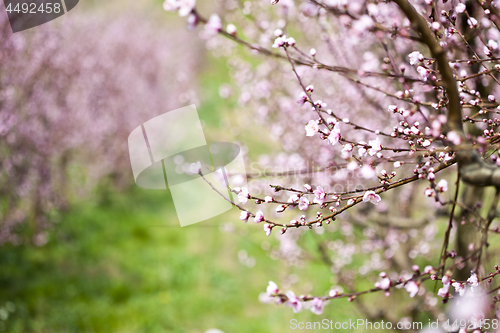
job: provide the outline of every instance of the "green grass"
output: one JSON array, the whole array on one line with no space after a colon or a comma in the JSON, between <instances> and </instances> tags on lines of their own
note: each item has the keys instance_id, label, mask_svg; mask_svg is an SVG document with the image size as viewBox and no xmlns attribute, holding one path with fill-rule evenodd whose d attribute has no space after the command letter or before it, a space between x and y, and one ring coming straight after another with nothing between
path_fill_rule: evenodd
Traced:
<instances>
[{"instance_id":1,"label":"green grass","mask_svg":"<svg viewBox=\"0 0 500 333\"><path fill-rule=\"evenodd\" d=\"M259 303L258 296L265 288L269 279L276 279L297 271L270 259L260 247L264 240L276 245L274 237L266 237L260 225L244 224L237 220L237 211L231 211L217 218L184 228L179 226L168 192L132 189L126 193L108 193L103 199L75 204L50 234L48 243L42 248L2 246L0 282L0 329L7 332L204 332L210 328L218 328L226 332L265 332L288 331L290 319L307 320L346 318L352 309L342 300L342 309L330 305L323 316L318 317L307 311L294 315L291 309L280 306ZM314 265L304 274L318 284L318 293L328 287L328 271L321 265ZM238 251L243 249L257 261L251 269L239 262ZM220 223L234 226L233 232L226 232L219 227ZM3 311L9 314L7 319L2 316ZM306 281L301 279L297 286Z\"/></svg>"}]
</instances>

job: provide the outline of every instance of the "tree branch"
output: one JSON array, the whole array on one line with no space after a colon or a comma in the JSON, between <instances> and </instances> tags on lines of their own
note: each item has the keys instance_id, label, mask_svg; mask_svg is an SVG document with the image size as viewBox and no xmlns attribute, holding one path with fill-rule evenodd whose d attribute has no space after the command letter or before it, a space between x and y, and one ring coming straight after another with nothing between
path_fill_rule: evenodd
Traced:
<instances>
[{"instance_id":1,"label":"tree branch","mask_svg":"<svg viewBox=\"0 0 500 333\"><path fill-rule=\"evenodd\" d=\"M414 7L406 0L392 0L399 6L411 23L412 27L421 35L422 41L429 49L433 57L436 58L438 69L442 77L442 82L448 98L448 105L447 116L449 128L457 133L461 138L463 143L468 143L462 124L462 113L459 94L456 80L453 75L446 52L441 46L430 28L426 19L416 11ZM500 186L500 169L492 165L486 163L475 149L462 150L458 149L456 152L461 177L464 182L477 186Z\"/></svg>"}]
</instances>

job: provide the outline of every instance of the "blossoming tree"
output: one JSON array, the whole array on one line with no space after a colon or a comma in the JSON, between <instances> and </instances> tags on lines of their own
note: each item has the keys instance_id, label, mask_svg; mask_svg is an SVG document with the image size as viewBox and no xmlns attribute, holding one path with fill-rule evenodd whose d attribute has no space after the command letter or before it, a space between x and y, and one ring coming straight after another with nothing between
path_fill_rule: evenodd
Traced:
<instances>
[{"instance_id":1,"label":"blossoming tree","mask_svg":"<svg viewBox=\"0 0 500 333\"><path fill-rule=\"evenodd\" d=\"M139 124L153 117L166 108L175 108L177 99L182 103L195 101L189 78L193 76L193 70L186 64L179 64L175 69L166 65L168 59L177 59L182 54L192 67L196 62L196 56L185 56L186 46L171 50L166 41L175 39L187 40L178 34L155 36L156 28L153 24L139 20L130 15L124 15L111 23L93 14L73 15L60 30L56 25L43 25L29 31L13 34L5 10L0 15L0 162L0 244L7 243L17 244L30 243L43 245L47 242L45 230L51 227L55 218L47 215L67 207L67 200L74 194L81 196L93 190L99 181L112 178L115 185L130 184L130 162L126 144L129 132Z\"/></svg>"},{"instance_id":2,"label":"blossoming tree","mask_svg":"<svg viewBox=\"0 0 500 333\"><path fill-rule=\"evenodd\" d=\"M412 320L430 318L466 320L467 324L449 321L450 327L463 331L498 329L497 301L498 250L493 239L499 233L496 222L500 183L498 119L500 86L499 40L500 15L497 1L418 0L368 1L323 0L297 1L220 1L215 13L209 15L192 0L166 0L163 7L186 17L190 31L202 24L201 35L215 55L227 57L240 108L251 114L263 133L280 145L281 153L259 158L259 164L268 171L248 174L249 187L231 189L236 195L233 204L241 210L240 220L262 224L267 235L275 234L281 246L270 254L292 265L300 265L306 255L299 241L308 233L318 234L317 249L334 276L331 289L322 294L297 296L292 290L283 290L271 281L262 300L285 304L297 312L307 308L320 315L326 302L353 301L368 318L394 320L405 316ZM364 303L365 294L377 294L381 297L398 297L398 308L382 302L375 308ZM357 282L368 280L375 284L372 288L359 289ZM406 292L406 301L398 296ZM450 302L449 308L439 304Z\"/></svg>"}]
</instances>

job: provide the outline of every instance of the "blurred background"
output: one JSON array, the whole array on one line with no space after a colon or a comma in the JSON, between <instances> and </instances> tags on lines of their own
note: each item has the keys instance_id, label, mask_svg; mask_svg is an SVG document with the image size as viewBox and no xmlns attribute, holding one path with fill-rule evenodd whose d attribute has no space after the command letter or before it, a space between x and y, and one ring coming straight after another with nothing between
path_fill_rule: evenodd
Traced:
<instances>
[{"instance_id":1,"label":"blurred background","mask_svg":"<svg viewBox=\"0 0 500 333\"><path fill-rule=\"evenodd\" d=\"M231 84L226 62L208 53L197 32L187 32L183 19L161 10L161 1L84 1L63 17L27 31L12 34L3 5L0 9L0 287L0 332L220 332L289 332L289 322L293 317L300 321L319 320L307 310L295 315L290 309L260 302L269 280L279 281L284 289L299 283L306 292L324 293L332 284L330 268L313 256L292 264L278 260L277 247L287 245L265 236L261 226L242 225L235 210L201 223L180 229L170 192L140 189L134 184L127 149L127 137L131 130L152 117L189 104L196 104L208 141L245 141L248 159L253 160L263 152L273 154L265 134L256 135L250 124L245 128L239 127L237 102L231 95ZM339 320L361 317L346 301L340 306L327 306L322 317ZM303 241L302 247L315 249L314 232Z\"/></svg>"}]
</instances>

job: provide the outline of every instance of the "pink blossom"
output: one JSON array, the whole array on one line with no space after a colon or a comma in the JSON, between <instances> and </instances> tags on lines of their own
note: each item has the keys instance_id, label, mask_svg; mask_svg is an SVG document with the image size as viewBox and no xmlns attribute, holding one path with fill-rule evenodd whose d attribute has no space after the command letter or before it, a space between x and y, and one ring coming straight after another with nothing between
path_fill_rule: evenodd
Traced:
<instances>
[{"instance_id":1,"label":"pink blossom","mask_svg":"<svg viewBox=\"0 0 500 333\"><path fill-rule=\"evenodd\" d=\"M459 293L460 296L464 296L465 292L465 286L461 283L455 282L451 285L455 288L455 292Z\"/></svg>"},{"instance_id":2,"label":"pink blossom","mask_svg":"<svg viewBox=\"0 0 500 333\"><path fill-rule=\"evenodd\" d=\"M293 292L294 291L287 291L286 294L288 301L284 304L287 306L292 308L294 312L294 313L298 313L302 308L302 304L298 297L297 298Z\"/></svg>"},{"instance_id":3,"label":"pink blossom","mask_svg":"<svg viewBox=\"0 0 500 333\"><path fill-rule=\"evenodd\" d=\"M331 289L329 292L329 296L331 297L335 297L339 295L339 292L335 289Z\"/></svg>"},{"instance_id":4,"label":"pink blossom","mask_svg":"<svg viewBox=\"0 0 500 333\"><path fill-rule=\"evenodd\" d=\"M272 225L270 224L264 224L264 226L263 227L265 232L267 236L270 236L272 231Z\"/></svg>"},{"instance_id":5,"label":"pink blossom","mask_svg":"<svg viewBox=\"0 0 500 333\"><path fill-rule=\"evenodd\" d=\"M438 296L443 298L448 297L451 283L450 281L446 281L443 283L443 287L438 290Z\"/></svg>"},{"instance_id":6,"label":"pink blossom","mask_svg":"<svg viewBox=\"0 0 500 333\"><path fill-rule=\"evenodd\" d=\"M447 139L455 145L459 145L460 144L462 140L460 136L454 131L449 131L447 135Z\"/></svg>"},{"instance_id":7,"label":"pink blossom","mask_svg":"<svg viewBox=\"0 0 500 333\"><path fill-rule=\"evenodd\" d=\"M372 140L368 141L368 144L372 147L368 150L368 154L369 154L372 156L382 150L382 145L381 147L379 138L374 139L376 140Z\"/></svg>"},{"instance_id":8,"label":"pink blossom","mask_svg":"<svg viewBox=\"0 0 500 333\"><path fill-rule=\"evenodd\" d=\"M163 7L165 11L177 11L178 9L179 16L183 17L186 16L191 13L195 6L196 2L196 0L165 0L163 4Z\"/></svg>"},{"instance_id":9,"label":"pink blossom","mask_svg":"<svg viewBox=\"0 0 500 333\"><path fill-rule=\"evenodd\" d=\"M441 134L440 130L441 131L442 124L440 121L436 120L434 120L431 124L431 128L429 131L430 134L435 137L439 137L440 133Z\"/></svg>"},{"instance_id":10,"label":"pink blossom","mask_svg":"<svg viewBox=\"0 0 500 333\"><path fill-rule=\"evenodd\" d=\"M278 294L279 292L279 290L277 284L272 281L269 281L269 283L266 289L266 293L269 295Z\"/></svg>"},{"instance_id":11,"label":"pink blossom","mask_svg":"<svg viewBox=\"0 0 500 333\"><path fill-rule=\"evenodd\" d=\"M322 205L323 204L325 200L326 194L322 188L321 186L317 186L316 190L313 191L313 192L315 196L313 200L313 202L317 203L320 205Z\"/></svg>"},{"instance_id":12,"label":"pink blossom","mask_svg":"<svg viewBox=\"0 0 500 333\"><path fill-rule=\"evenodd\" d=\"M309 206L310 203L309 200L305 197L304 196L300 198L298 207L299 207L300 210L307 210Z\"/></svg>"},{"instance_id":13,"label":"pink blossom","mask_svg":"<svg viewBox=\"0 0 500 333\"><path fill-rule=\"evenodd\" d=\"M275 40L272 46L274 48L278 48L284 46L286 41L286 36L278 36Z\"/></svg>"},{"instance_id":14,"label":"pink blossom","mask_svg":"<svg viewBox=\"0 0 500 333\"><path fill-rule=\"evenodd\" d=\"M432 272L433 268L432 266L428 265L429 266L425 266L424 271L425 274L430 274Z\"/></svg>"},{"instance_id":15,"label":"pink blossom","mask_svg":"<svg viewBox=\"0 0 500 333\"><path fill-rule=\"evenodd\" d=\"M471 276L468 278L467 283L471 285L471 290L474 291L478 289L479 285L479 280L476 273L471 273Z\"/></svg>"},{"instance_id":16,"label":"pink blossom","mask_svg":"<svg viewBox=\"0 0 500 333\"><path fill-rule=\"evenodd\" d=\"M358 20L354 21L353 27L355 35L361 36L367 31L368 31L372 28L374 23L372 18L370 16L366 15L362 15Z\"/></svg>"},{"instance_id":17,"label":"pink blossom","mask_svg":"<svg viewBox=\"0 0 500 333\"><path fill-rule=\"evenodd\" d=\"M178 0L165 0L163 4L163 9L166 11L173 11L178 10Z\"/></svg>"},{"instance_id":18,"label":"pink blossom","mask_svg":"<svg viewBox=\"0 0 500 333\"><path fill-rule=\"evenodd\" d=\"M297 194L292 194L287 201L290 205L289 204L289 209L291 209L295 208L300 198L299 197Z\"/></svg>"},{"instance_id":19,"label":"pink blossom","mask_svg":"<svg viewBox=\"0 0 500 333\"><path fill-rule=\"evenodd\" d=\"M238 199L240 203L245 204L246 204L250 196L247 188L243 187L238 194Z\"/></svg>"},{"instance_id":20,"label":"pink blossom","mask_svg":"<svg viewBox=\"0 0 500 333\"><path fill-rule=\"evenodd\" d=\"M419 289L419 285L414 281L409 281L405 284L405 288L407 292L408 292L410 297L412 298L418 293Z\"/></svg>"},{"instance_id":21,"label":"pink blossom","mask_svg":"<svg viewBox=\"0 0 500 333\"><path fill-rule=\"evenodd\" d=\"M415 65L419 62L423 61L424 59L423 55L419 52L418 51L414 51L408 55L409 61L411 65Z\"/></svg>"},{"instance_id":22,"label":"pink blossom","mask_svg":"<svg viewBox=\"0 0 500 333\"><path fill-rule=\"evenodd\" d=\"M326 124L331 125L333 125L337 124L337 119L332 117L330 117L326 119Z\"/></svg>"},{"instance_id":23,"label":"pink blossom","mask_svg":"<svg viewBox=\"0 0 500 333\"><path fill-rule=\"evenodd\" d=\"M187 30L191 31L195 29L196 29L197 24L199 23L199 20L197 15L193 13L190 13L186 20L187 24Z\"/></svg>"},{"instance_id":24,"label":"pink blossom","mask_svg":"<svg viewBox=\"0 0 500 333\"><path fill-rule=\"evenodd\" d=\"M306 132L306 136L312 136L316 133L318 132L319 128L318 121L316 120L310 120L306 126L305 127Z\"/></svg>"},{"instance_id":25,"label":"pink blossom","mask_svg":"<svg viewBox=\"0 0 500 333\"><path fill-rule=\"evenodd\" d=\"M226 28L227 33L231 34L232 35L236 35L237 29L235 25L233 24L228 24Z\"/></svg>"},{"instance_id":26,"label":"pink blossom","mask_svg":"<svg viewBox=\"0 0 500 333\"><path fill-rule=\"evenodd\" d=\"M423 80L423 81L427 81L427 79L430 73L427 69L421 66L418 66L417 69L417 71L421 76Z\"/></svg>"},{"instance_id":27,"label":"pink blossom","mask_svg":"<svg viewBox=\"0 0 500 333\"><path fill-rule=\"evenodd\" d=\"M369 200L372 204L376 205L381 201L381 197L373 191L370 190L370 191L365 192L364 196L363 197L363 202L368 202Z\"/></svg>"},{"instance_id":28,"label":"pink blossom","mask_svg":"<svg viewBox=\"0 0 500 333\"><path fill-rule=\"evenodd\" d=\"M352 152L353 148L353 145L349 143L347 145L346 143L343 147L342 152Z\"/></svg>"},{"instance_id":29,"label":"pink blossom","mask_svg":"<svg viewBox=\"0 0 500 333\"><path fill-rule=\"evenodd\" d=\"M436 187L438 191L442 192L446 192L448 189L448 185L446 180L444 179L443 179L439 181Z\"/></svg>"},{"instance_id":30,"label":"pink blossom","mask_svg":"<svg viewBox=\"0 0 500 333\"><path fill-rule=\"evenodd\" d=\"M207 33L209 37L216 35L222 28L222 24L221 20L217 14L212 14L209 19L204 28Z\"/></svg>"},{"instance_id":31,"label":"pink blossom","mask_svg":"<svg viewBox=\"0 0 500 333\"><path fill-rule=\"evenodd\" d=\"M296 42L294 38L292 37L287 38L285 35L283 35L276 38L272 46L274 48L276 48L288 46L294 46Z\"/></svg>"},{"instance_id":32,"label":"pink blossom","mask_svg":"<svg viewBox=\"0 0 500 333\"><path fill-rule=\"evenodd\" d=\"M375 285L375 287L385 290L388 290L391 286L391 280L387 277L385 277L381 279L383 280L378 281Z\"/></svg>"},{"instance_id":33,"label":"pink blossom","mask_svg":"<svg viewBox=\"0 0 500 333\"><path fill-rule=\"evenodd\" d=\"M270 196L266 196L264 199L265 202L267 203L271 203L273 202L273 198Z\"/></svg>"},{"instance_id":34,"label":"pink blossom","mask_svg":"<svg viewBox=\"0 0 500 333\"><path fill-rule=\"evenodd\" d=\"M198 174L201 170L201 164L198 160L197 162L193 163L190 164L189 168L189 172L192 174Z\"/></svg>"},{"instance_id":35,"label":"pink blossom","mask_svg":"<svg viewBox=\"0 0 500 333\"><path fill-rule=\"evenodd\" d=\"M242 211L240 214L240 215L239 219L243 221L245 221L245 223L247 222L250 215L249 214L247 211Z\"/></svg>"},{"instance_id":36,"label":"pink blossom","mask_svg":"<svg viewBox=\"0 0 500 333\"><path fill-rule=\"evenodd\" d=\"M470 17L467 21L467 22L469 25L471 29L477 26L478 25L478 21L473 17Z\"/></svg>"},{"instance_id":37,"label":"pink blossom","mask_svg":"<svg viewBox=\"0 0 500 333\"><path fill-rule=\"evenodd\" d=\"M364 179L370 179L375 177L376 175L376 174L373 168L368 164L364 164L360 171L361 174Z\"/></svg>"},{"instance_id":38,"label":"pink blossom","mask_svg":"<svg viewBox=\"0 0 500 333\"><path fill-rule=\"evenodd\" d=\"M328 105L321 100L318 100L314 102L314 105L318 107L319 108L326 108L327 106Z\"/></svg>"},{"instance_id":39,"label":"pink blossom","mask_svg":"<svg viewBox=\"0 0 500 333\"><path fill-rule=\"evenodd\" d=\"M311 301L311 309L310 307L311 312L317 315L318 315L322 314L323 310L324 301L320 298L316 297Z\"/></svg>"},{"instance_id":40,"label":"pink blossom","mask_svg":"<svg viewBox=\"0 0 500 333\"><path fill-rule=\"evenodd\" d=\"M465 4L461 3L458 3L455 8L455 12L459 14L464 13L466 9L466 8Z\"/></svg>"},{"instance_id":41,"label":"pink blossom","mask_svg":"<svg viewBox=\"0 0 500 333\"><path fill-rule=\"evenodd\" d=\"M367 152L367 148L365 147L366 143L367 142L361 141L359 141L358 144L359 144L358 151L358 156L363 157Z\"/></svg>"},{"instance_id":42,"label":"pink blossom","mask_svg":"<svg viewBox=\"0 0 500 333\"><path fill-rule=\"evenodd\" d=\"M437 295L444 298L447 297L448 297L450 285L450 282L443 284L443 287L439 289Z\"/></svg>"},{"instance_id":43,"label":"pink blossom","mask_svg":"<svg viewBox=\"0 0 500 333\"><path fill-rule=\"evenodd\" d=\"M263 221L264 220L264 216L262 211L260 210L256 212L254 220L255 223L259 223Z\"/></svg>"},{"instance_id":44,"label":"pink blossom","mask_svg":"<svg viewBox=\"0 0 500 333\"><path fill-rule=\"evenodd\" d=\"M280 213L284 211L285 211L286 207L286 205L279 205L278 207L277 205L276 212Z\"/></svg>"},{"instance_id":45,"label":"pink blossom","mask_svg":"<svg viewBox=\"0 0 500 333\"><path fill-rule=\"evenodd\" d=\"M483 52L486 56L491 57L493 55L488 46L484 46L483 48Z\"/></svg>"},{"instance_id":46,"label":"pink blossom","mask_svg":"<svg viewBox=\"0 0 500 333\"><path fill-rule=\"evenodd\" d=\"M309 99L306 93L302 92L301 91L299 98L299 100L297 100L297 103L301 105L304 105L307 100Z\"/></svg>"},{"instance_id":47,"label":"pink blossom","mask_svg":"<svg viewBox=\"0 0 500 333\"><path fill-rule=\"evenodd\" d=\"M396 113L398 111L398 107L395 105L389 105L388 107L388 111L392 113Z\"/></svg>"},{"instance_id":48,"label":"pink blossom","mask_svg":"<svg viewBox=\"0 0 500 333\"><path fill-rule=\"evenodd\" d=\"M333 145L334 145L339 142L339 141L341 137L340 129L340 125L339 123L335 123L334 127L328 137L329 142Z\"/></svg>"}]
</instances>

